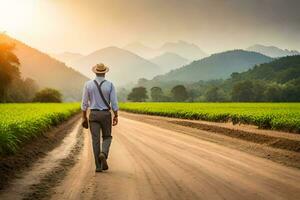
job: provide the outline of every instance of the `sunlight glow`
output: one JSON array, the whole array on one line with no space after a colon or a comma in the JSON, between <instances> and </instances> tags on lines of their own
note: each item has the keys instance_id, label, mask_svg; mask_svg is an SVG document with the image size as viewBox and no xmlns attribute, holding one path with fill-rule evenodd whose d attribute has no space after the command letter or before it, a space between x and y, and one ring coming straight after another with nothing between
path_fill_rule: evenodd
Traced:
<instances>
[{"instance_id":1,"label":"sunlight glow","mask_svg":"<svg viewBox=\"0 0 300 200\"><path fill-rule=\"evenodd\" d=\"M30 26L32 19L34 15L33 15L37 7L37 0L0 0L0 31L6 31L10 33L14 33L20 31L22 28Z\"/></svg>"}]
</instances>

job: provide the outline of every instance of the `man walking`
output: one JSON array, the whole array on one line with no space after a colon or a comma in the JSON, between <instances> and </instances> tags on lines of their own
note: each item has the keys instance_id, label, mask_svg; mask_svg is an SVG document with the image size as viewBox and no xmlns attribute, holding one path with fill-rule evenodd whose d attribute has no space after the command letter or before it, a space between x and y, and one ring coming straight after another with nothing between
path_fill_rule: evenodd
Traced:
<instances>
[{"instance_id":1,"label":"man walking","mask_svg":"<svg viewBox=\"0 0 300 200\"><path fill-rule=\"evenodd\" d=\"M109 81L105 79L105 74L109 71L108 67L101 63L93 67L92 70L96 75L96 79L87 81L84 86L83 91L82 103L81 107L83 115L83 123L82 123L85 128L88 128L87 108L91 109L90 110L89 119L90 130L92 137L93 150L95 161L96 168L96 172L101 172L108 169L107 159L109 154L109 149L111 144L112 138L111 134L112 126L118 125L118 106L116 94L114 85ZM102 147L100 147L100 130L102 134ZM111 108L113 110L114 116L112 122L111 111L110 113Z\"/></svg>"}]
</instances>

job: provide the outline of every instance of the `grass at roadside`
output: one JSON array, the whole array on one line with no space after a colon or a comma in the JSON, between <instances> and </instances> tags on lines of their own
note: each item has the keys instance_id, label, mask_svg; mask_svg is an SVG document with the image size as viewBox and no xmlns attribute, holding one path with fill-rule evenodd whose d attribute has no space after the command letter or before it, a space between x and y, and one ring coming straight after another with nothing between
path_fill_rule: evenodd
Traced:
<instances>
[{"instance_id":1,"label":"grass at roadside","mask_svg":"<svg viewBox=\"0 0 300 200\"><path fill-rule=\"evenodd\" d=\"M0 155L3 155L16 152L22 145L25 142L41 134L52 126L58 125L63 121L67 119L80 110L80 107L78 103L27 103L25 104L0 104Z\"/></svg>"},{"instance_id":2,"label":"grass at roadside","mask_svg":"<svg viewBox=\"0 0 300 200\"><path fill-rule=\"evenodd\" d=\"M223 122L231 121L234 123L239 123L256 125L261 128L282 130L300 133L300 103L150 103L120 103L120 109L126 111L137 113L181 118Z\"/></svg>"}]
</instances>

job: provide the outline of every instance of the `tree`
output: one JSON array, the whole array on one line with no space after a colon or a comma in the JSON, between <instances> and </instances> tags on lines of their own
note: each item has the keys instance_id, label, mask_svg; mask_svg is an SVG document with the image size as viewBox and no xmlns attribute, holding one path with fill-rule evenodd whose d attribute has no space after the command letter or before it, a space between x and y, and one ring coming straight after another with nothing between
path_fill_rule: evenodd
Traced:
<instances>
[{"instance_id":1,"label":"tree","mask_svg":"<svg viewBox=\"0 0 300 200\"><path fill-rule=\"evenodd\" d=\"M121 102L126 102L127 101L127 97L129 93L129 91L127 89L123 88L119 88L117 94L118 100Z\"/></svg>"},{"instance_id":2,"label":"tree","mask_svg":"<svg viewBox=\"0 0 300 200\"><path fill-rule=\"evenodd\" d=\"M147 93L147 91L145 87L137 87L133 88L131 92L128 96L127 99L131 101L138 102L143 102L148 98Z\"/></svg>"},{"instance_id":3,"label":"tree","mask_svg":"<svg viewBox=\"0 0 300 200\"><path fill-rule=\"evenodd\" d=\"M253 97L253 101L258 102L266 101L264 100L266 99L264 94L266 89L267 82L266 82L262 80L257 80L253 81L253 93L254 93Z\"/></svg>"},{"instance_id":4,"label":"tree","mask_svg":"<svg viewBox=\"0 0 300 200\"><path fill-rule=\"evenodd\" d=\"M245 81L239 82L234 85L232 91L232 100L234 101L243 102L254 101L255 97L253 96L255 95L254 91L254 87L252 81L247 80Z\"/></svg>"},{"instance_id":5,"label":"tree","mask_svg":"<svg viewBox=\"0 0 300 200\"><path fill-rule=\"evenodd\" d=\"M152 87L151 90L151 97L152 101L159 102L159 101L163 101L165 99L163 93L162 89L159 87Z\"/></svg>"},{"instance_id":6,"label":"tree","mask_svg":"<svg viewBox=\"0 0 300 200\"><path fill-rule=\"evenodd\" d=\"M200 93L195 89L191 89L189 90L188 91L188 96L189 96L188 100L189 102L193 102L196 101L197 97L201 96L200 95Z\"/></svg>"},{"instance_id":7,"label":"tree","mask_svg":"<svg viewBox=\"0 0 300 200\"><path fill-rule=\"evenodd\" d=\"M271 84L270 86L269 84L264 92L265 100L271 102L279 102L283 100L282 95L283 94L282 87L278 84Z\"/></svg>"},{"instance_id":8,"label":"tree","mask_svg":"<svg viewBox=\"0 0 300 200\"><path fill-rule=\"evenodd\" d=\"M173 87L171 91L172 97L174 101L184 101L188 98L188 94L186 88L182 85L178 85L174 87Z\"/></svg>"},{"instance_id":9,"label":"tree","mask_svg":"<svg viewBox=\"0 0 300 200\"><path fill-rule=\"evenodd\" d=\"M16 55L12 52L15 46L4 43L3 43L1 44L0 45L0 102L3 102L5 99L5 95L8 88L8 87L14 79L19 78L20 78L19 64L20 64L18 59Z\"/></svg>"},{"instance_id":10,"label":"tree","mask_svg":"<svg viewBox=\"0 0 300 200\"><path fill-rule=\"evenodd\" d=\"M38 86L35 81L29 78L24 79L26 80L18 79L14 79L11 83L6 93L5 101L8 102L31 102L35 95L38 90Z\"/></svg>"},{"instance_id":11,"label":"tree","mask_svg":"<svg viewBox=\"0 0 300 200\"><path fill-rule=\"evenodd\" d=\"M233 79L235 81L239 81L240 79L240 74L237 72L233 72L231 75L231 79Z\"/></svg>"},{"instance_id":12,"label":"tree","mask_svg":"<svg viewBox=\"0 0 300 200\"><path fill-rule=\"evenodd\" d=\"M210 102L222 102L226 100L225 94L223 90L217 87L213 87L209 89L208 89L205 95L205 99Z\"/></svg>"},{"instance_id":13,"label":"tree","mask_svg":"<svg viewBox=\"0 0 300 200\"><path fill-rule=\"evenodd\" d=\"M35 95L38 91L39 90L39 86L37 84L34 80L30 78L26 78L23 82L24 83L23 86L23 92L25 93L27 100L28 101L33 99Z\"/></svg>"},{"instance_id":14,"label":"tree","mask_svg":"<svg viewBox=\"0 0 300 200\"><path fill-rule=\"evenodd\" d=\"M300 100L300 78L292 80L285 84L284 88L282 92L282 94L284 101L293 102L299 102Z\"/></svg>"},{"instance_id":15,"label":"tree","mask_svg":"<svg viewBox=\"0 0 300 200\"><path fill-rule=\"evenodd\" d=\"M35 102L62 102L62 94L57 90L50 88L46 88L42 90L38 92L37 92L33 100Z\"/></svg>"}]
</instances>

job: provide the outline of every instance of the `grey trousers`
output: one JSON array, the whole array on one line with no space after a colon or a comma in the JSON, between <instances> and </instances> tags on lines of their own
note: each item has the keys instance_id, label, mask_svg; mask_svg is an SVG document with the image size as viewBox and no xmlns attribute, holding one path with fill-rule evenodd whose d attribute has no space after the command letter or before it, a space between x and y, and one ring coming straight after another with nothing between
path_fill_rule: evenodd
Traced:
<instances>
[{"instance_id":1,"label":"grey trousers","mask_svg":"<svg viewBox=\"0 0 300 200\"><path fill-rule=\"evenodd\" d=\"M100 163L99 158L100 152L103 152L108 158L109 153L109 149L111 144L112 138L111 133L112 127L112 123L111 112L107 111L91 111L89 117L91 136L92 134L92 140L93 150L95 161L96 167L100 167ZM102 149L100 144L101 142L100 133L102 133Z\"/></svg>"}]
</instances>

